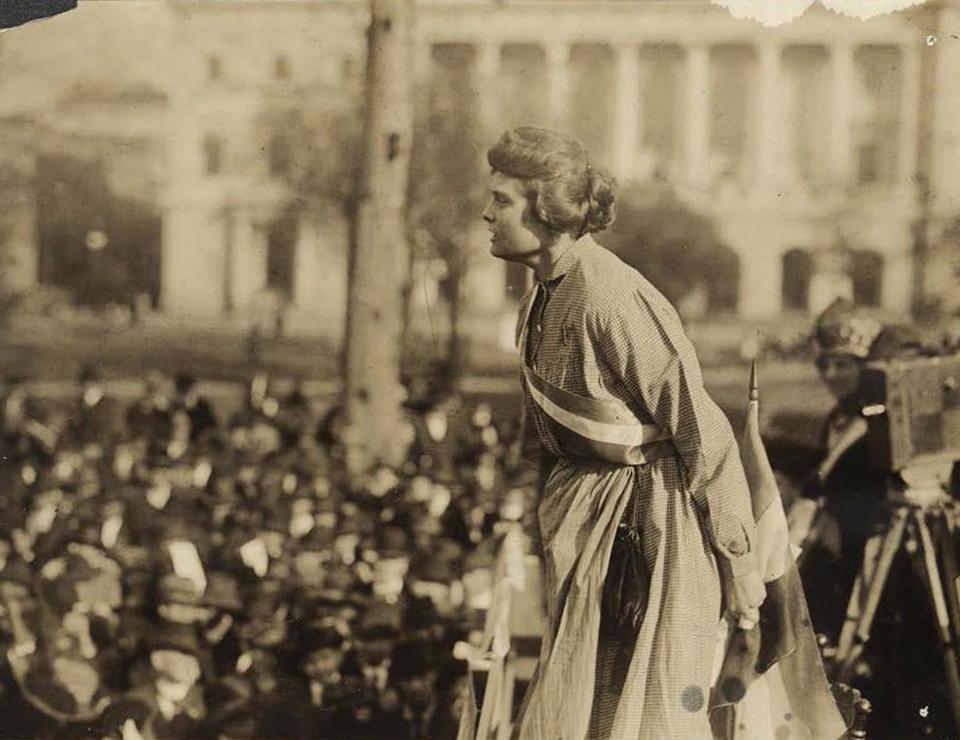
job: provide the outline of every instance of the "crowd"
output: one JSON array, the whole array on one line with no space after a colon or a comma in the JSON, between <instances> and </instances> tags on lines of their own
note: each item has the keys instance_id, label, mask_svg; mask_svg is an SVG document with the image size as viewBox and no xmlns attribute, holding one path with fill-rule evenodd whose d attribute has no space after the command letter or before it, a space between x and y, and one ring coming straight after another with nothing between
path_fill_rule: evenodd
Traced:
<instances>
[{"instance_id":1,"label":"crowd","mask_svg":"<svg viewBox=\"0 0 960 740\"><path fill-rule=\"evenodd\" d=\"M378 468L358 481L345 475L337 432L338 412L319 415L296 382L257 376L239 413L225 420L191 377L148 377L142 397L128 406L108 396L95 371L86 370L70 403L39 403L17 379L7 379L0 394L3 412L0 458L0 737L36 740L67 738L238 740L242 738L432 738L455 738L466 677L465 665L453 656L455 643L480 639L499 533L530 524L534 491L522 462L518 427L498 425L489 408L430 387L409 388L410 459L401 469Z\"/></svg>"}]
</instances>

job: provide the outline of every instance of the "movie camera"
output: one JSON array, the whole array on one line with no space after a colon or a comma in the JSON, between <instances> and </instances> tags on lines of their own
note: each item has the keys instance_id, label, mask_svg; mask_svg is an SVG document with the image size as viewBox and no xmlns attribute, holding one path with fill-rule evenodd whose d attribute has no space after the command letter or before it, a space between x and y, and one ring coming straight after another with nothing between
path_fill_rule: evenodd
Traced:
<instances>
[{"instance_id":1,"label":"movie camera","mask_svg":"<svg viewBox=\"0 0 960 740\"><path fill-rule=\"evenodd\" d=\"M960 599L958 595L958 555L956 546L960 509L949 488L956 483L955 465L960 459L960 354L949 356L907 356L866 364L859 379L863 415L867 422L865 435L872 463L891 474L886 496L892 511L885 530L872 537L865 548L863 569L856 579L847 608L847 617L837 646L835 680L849 681L868 640L893 561L902 549L914 560L915 570L926 584L949 691L955 726L960 733L960 668L954 646L960 643Z\"/></svg>"},{"instance_id":2,"label":"movie camera","mask_svg":"<svg viewBox=\"0 0 960 740\"><path fill-rule=\"evenodd\" d=\"M875 464L888 471L898 472L913 468L946 463L960 460L960 354L949 356L913 357L868 363L860 374L860 395L863 400L863 414L868 422L867 439L871 456Z\"/></svg>"}]
</instances>

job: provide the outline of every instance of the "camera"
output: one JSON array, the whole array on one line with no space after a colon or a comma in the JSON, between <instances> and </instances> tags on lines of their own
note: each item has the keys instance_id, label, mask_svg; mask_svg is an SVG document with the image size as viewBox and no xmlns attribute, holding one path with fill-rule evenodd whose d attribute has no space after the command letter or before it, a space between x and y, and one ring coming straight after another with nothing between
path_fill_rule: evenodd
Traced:
<instances>
[{"instance_id":1,"label":"camera","mask_svg":"<svg viewBox=\"0 0 960 740\"><path fill-rule=\"evenodd\" d=\"M896 472L912 467L960 460L960 353L948 356L914 357L867 363L861 372L859 380L863 415L868 420L867 442L872 461L884 470Z\"/></svg>"}]
</instances>

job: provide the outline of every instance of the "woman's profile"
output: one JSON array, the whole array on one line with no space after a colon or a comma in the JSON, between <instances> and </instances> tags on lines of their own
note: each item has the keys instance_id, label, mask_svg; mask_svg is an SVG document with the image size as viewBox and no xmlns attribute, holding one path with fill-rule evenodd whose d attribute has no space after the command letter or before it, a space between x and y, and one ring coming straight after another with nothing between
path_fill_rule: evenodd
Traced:
<instances>
[{"instance_id":1,"label":"woman's profile","mask_svg":"<svg viewBox=\"0 0 960 740\"><path fill-rule=\"evenodd\" d=\"M494 257L528 266L535 274L534 286L521 303L517 332L526 419L535 425L542 450L555 461L544 483L538 510L545 569L547 623L539 663L514 728L514 737L539 740L621 738L658 740L713 738L708 711L718 664L718 632L725 616L742 630L754 629L766 591L756 556L757 530L738 446L727 418L704 389L698 360L673 307L642 275L592 239L615 220L615 180L591 162L583 146L573 138L541 128L523 127L507 131L487 153L491 173L489 202L484 212ZM642 617L634 632L615 629L604 597L605 583L620 524L630 512L648 580Z\"/></svg>"}]
</instances>

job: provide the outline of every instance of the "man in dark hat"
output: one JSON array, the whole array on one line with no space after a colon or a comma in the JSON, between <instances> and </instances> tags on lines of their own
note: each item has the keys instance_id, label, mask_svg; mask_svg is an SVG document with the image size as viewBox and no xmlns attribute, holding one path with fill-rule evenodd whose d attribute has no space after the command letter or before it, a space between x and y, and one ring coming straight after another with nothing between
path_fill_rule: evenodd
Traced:
<instances>
[{"instance_id":1,"label":"man in dark hat","mask_svg":"<svg viewBox=\"0 0 960 740\"><path fill-rule=\"evenodd\" d=\"M164 454L173 434L173 411L170 391L166 377L160 372L150 372L145 380L143 395L127 409L125 418L126 422L126 435L132 439L140 439L145 440L152 454Z\"/></svg>"},{"instance_id":2,"label":"man in dark hat","mask_svg":"<svg viewBox=\"0 0 960 740\"><path fill-rule=\"evenodd\" d=\"M116 401L108 397L99 373L91 366L84 366L78 375L79 396L69 412L67 428L64 435L64 444L82 450L93 459L100 459L109 453L120 432L122 420L122 413Z\"/></svg>"},{"instance_id":3,"label":"man in dark hat","mask_svg":"<svg viewBox=\"0 0 960 740\"><path fill-rule=\"evenodd\" d=\"M71 732L95 723L111 699L113 691L117 689L118 678L111 669L113 661L107 660L102 648L113 646L111 637L101 640L97 627L115 621L115 611L120 603L120 574L118 565L96 549L83 545L70 545L60 556L43 563L35 583L36 608L28 617L9 601L5 606L17 610L10 614L16 644L6 652L10 668L22 695L42 717L46 717L51 726L59 726ZM45 731L41 730L36 736L41 738Z\"/></svg>"},{"instance_id":4,"label":"man in dark hat","mask_svg":"<svg viewBox=\"0 0 960 740\"><path fill-rule=\"evenodd\" d=\"M5 380L3 389L0 393L0 454L15 464L40 463L47 462L54 455L59 444L58 435L48 422L46 410L40 402L29 391L24 379L19 377L10 377Z\"/></svg>"},{"instance_id":5,"label":"man in dark hat","mask_svg":"<svg viewBox=\"0 0 960 740\"><path fill-rule=\"evenodd\" d=\"M237 662L237 673L246 680L248 687L248 697L245 703L245 723L254 733L251 737L265 738L274 737L293 740L309 737L309 700L306 682L297 676L283 671L273 653L262 649L253 649L242 654Z\"/></svg>"},{"instance_id":6,"label":"man in dark hat","mask_svg":"<svg viewBox=\"0 0 960 740\"><path fill-rule=\"evenodd\" d=\"M195 630L192 626L165 622L158 631L150 656L150 683L135 686L105 712L102 724L103 735L114 740L124 740L135 732L142 738L153 740L173 740L187 737L200 739L206 736L207 707L203 696L201 663L197 655L200 649Z\"/></svg>"},{"instance_id":7,"label":"man in dark hat","mask_svg":"<svg viewBox=\"0 0 960 740\"><path fill-rule=\"evenodd\" d=\"M391 665L391 677L400 697L404 732L404 736L413 740L426 740L433 737L431 731L438 708L435 693L435 657L430 643L423 640L409 640L397 644L393 649Z\"/></svg>"},{"instance_id":8,"label":"man in dark hat","mask_svg":"<svg viewBox=\"0 0 960 740\"><path fill-rule=\"evenodd\" d=\"M174 377L174 409L186 414L189 420L190 436L191 443L196 445L209 433L218 428L218 419L212 404L207 398L200 394L197 379L189 373L181 372Z\"/></svg>"}]
</instances>

